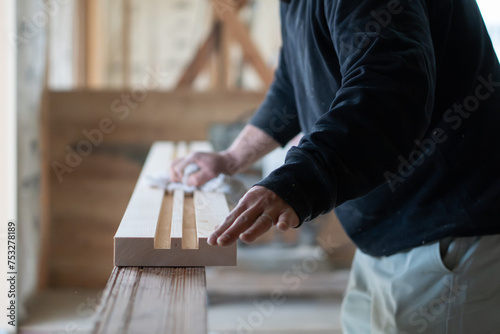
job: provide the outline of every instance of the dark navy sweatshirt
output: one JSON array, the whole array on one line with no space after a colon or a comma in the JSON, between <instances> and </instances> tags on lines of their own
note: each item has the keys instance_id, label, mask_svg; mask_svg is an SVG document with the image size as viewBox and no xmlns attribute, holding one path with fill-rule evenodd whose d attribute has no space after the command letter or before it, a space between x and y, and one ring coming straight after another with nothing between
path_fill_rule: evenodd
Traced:
<instances>
[{"instance_id":1,"label":"dark navy sweatshirt","mask_svg":"<svg viewBox=\"0 0 500 334\"><path fill-rule=\"evenodd\" d=\"M264 101L251 120L252 124L262 129L283 145L301 131L305 134L300 143L289 151L284 164L258 184L276 193L292 206L303 223L334 209L347 233L361 251L374 256L388 255L450 236L500 234L500 66L475 0L292 0L280 3L283 44L274 80Z\"/></svg>"}]
</instances>

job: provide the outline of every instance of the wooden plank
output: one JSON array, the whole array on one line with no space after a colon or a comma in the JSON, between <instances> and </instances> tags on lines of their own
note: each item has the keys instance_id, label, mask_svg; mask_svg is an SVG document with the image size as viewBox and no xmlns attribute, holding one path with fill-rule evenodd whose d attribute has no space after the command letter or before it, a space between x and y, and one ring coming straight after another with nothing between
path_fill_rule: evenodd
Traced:
<instances>
[{"instance_id":1,"label":"wooden plank","mask_svg":"<svg viewBox=\"0 0 500 334\"><path fill-rule=\"evenodd\" d=\"M195 192L195 197L185 196L183 191L175 191L172 197L164 196L163 190L151 188L145 181L146 175L166 168L174 150L171 142L157 142L153 146L147 160L122 221L114 237L114 261L116 266L220 266L236 264L236 244L224 248L208 245L207 240L215 225L220 224L229 212L225 196L220 193L211 193ZM195 142L190 145L190 149L197 148L211 150L210 146L205 143ZM177 147L177 153L185 153L187 145L183 143ZM167 227L169 214L162 211L172 208L171 218L171 228ZM170 243L168 243L166 234L170 230ZM163 202L172 200L172 205Z\"/></svg>"},{"instance_id":2,"label":"wooden plank","mask_svg":"<svg viewBox=\"0 0 500 334\"><path fill-rule=\"evenodd\" d=\"M246 93L242 92L220 93L207 92L194 94L189 92L180 91L176 92L166 92L148 91L146 99L142 101L133 100L130 95L130 91L112 90L108 91L91 91L49 92L49 123L55 125L51 134L50 162L56 160L62 163L67 155L67 145L76 145L82 140L88 140L81 132L85 130L99 129L100 123L103 119L111 120L110 130L103 134L103 144L126 144L139 143L149 145L158 140L205 140L211 123L230 123L235 121L250 110L257 109L264 97L264 93L260 92ZM122 97L129 96L128 104ZM92 155L85 160L92 160Z\"/></svg>"},{"instance_id":3,"label":"wooden plank","mask_svg":"<svg viewBox=\"0 0 500 334\"><path fill-rule=\"evenodd\" d=\"M96 315L93 334L116 333L130 334L141 333L170 333L174 334L189 333L207 333L205 268L122 268L115 267L104 292Z\"/></svg>"}]
</instances>

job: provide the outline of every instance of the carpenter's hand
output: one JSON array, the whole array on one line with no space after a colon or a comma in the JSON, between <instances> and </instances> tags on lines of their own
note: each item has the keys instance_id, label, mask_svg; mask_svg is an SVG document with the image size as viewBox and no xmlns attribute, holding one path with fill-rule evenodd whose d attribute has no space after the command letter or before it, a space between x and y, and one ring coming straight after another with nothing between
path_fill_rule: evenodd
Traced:
<instances>
[{"instance_id":1,"label":"carpenter's hand","mask_svg":"<svg viewBox=\"0 0 500 334\"><path fill-rule=\"evenodd\" d=\"M190 175L188 179L188 185L199 186L216 177L221 173L230 174L231 168L231 158L227 153L221 152L213 152L209 153L199 152L195 152L186 157L175 159L170 168L170 175L173 182L182 182L183 172L187 165L194 163L200 167L200 170Z\"/></svg>"},{"instance_id":2,"label":"carpenter's hand","mask_svg":"<svg viewBox=\"0 0 500 334\"><path fill-rule=\"evenodd\" d=\"M299 225L299 219L292 207L272 191L264 187L259 186L255 186L248 191L228 216L220 227L209 237L208 242L211 245L215 245L226 246L231 244L239 238L244 242L250 243L270 229L275 223L280 231L284 231L291 227L295 227Z\"/></svg>"}]
</instances>

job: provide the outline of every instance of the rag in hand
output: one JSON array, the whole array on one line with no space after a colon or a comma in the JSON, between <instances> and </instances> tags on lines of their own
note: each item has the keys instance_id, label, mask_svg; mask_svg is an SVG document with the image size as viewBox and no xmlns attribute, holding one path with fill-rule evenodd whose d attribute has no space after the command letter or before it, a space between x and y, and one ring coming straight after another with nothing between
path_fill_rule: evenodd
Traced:
<instances>
[{"instance_id":1,"label":"rag in hand","mask_svg":"<svg viewBox=\"0 0 500 334\"><path fill-rule=\"evenodd\" d=\"M200 170L199 166L195 164L189 164L184 170L184 175L181 183L171 182L170 176L168 172L162 171L147 175L146 178L151 186L164 189L169 192L172 192L177 189L182 190L187 193L191 193L197 190L208 192L220 192L225 194L230 206L235 206L241 197L245 194L247 189L242 182L233 177L230 177L222 174L210 180L201 186L199 187L187 185L188 176Z\"/></svg>"}]
</instances>

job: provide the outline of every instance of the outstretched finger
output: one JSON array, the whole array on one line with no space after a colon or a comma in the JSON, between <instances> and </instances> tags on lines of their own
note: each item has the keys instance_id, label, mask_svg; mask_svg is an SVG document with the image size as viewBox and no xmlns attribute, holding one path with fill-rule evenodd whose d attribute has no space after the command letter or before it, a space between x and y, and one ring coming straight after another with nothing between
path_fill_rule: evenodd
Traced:
<instances>
[{"instance_id":1,"label":"outstretched finger","mask_svg":"<svg viewBox=\"0 0 500 334\"><path fill-rule=\"evenodd\" d=\"M273 223L272 218L267 215L261 215L251 227L240 235L240 240L246 243L250 243L266 232L272 227Z\"/></svg>"},{"instance_id":2,"label":"outstretched finger","mask_svg":"<svg viewBox=\"0 0 500 334\"><path fill-rule=\"evenodd\" d=\"M285 211L278 217L277 226L278 229L283 232L289 229L289 228L293 228L298 226L300 222L297 216L294 212L290 211Z\"/></svg>"},{"instance_id":3,"label":"outstretched finger","mask_svg":"<svg viewBox=\"0 0 500 334\"><path fill-rule=\"evenodd\" d=\"M227 246L231 244L237 240L241 234L250 228L256 221L259 217L261 210L253 207L246 210L240 215L234 221L231 225L223 234L218 237L217 241L218 245L223 246Z\"/></svg>"},{"instance_id":4,"label":"outstretched finger","mask_svg":"<svg viewBox=\"0 0 500 334\"><path fill-rule=\"evenodd\" d=\"M239 205L235 207L225 219L223 223L217 227L217 228L209 237L207 241L209 245L213 245L211 246L217 245L217 239L231 226L238 216L239 216L247 209L243 206Z\"/></svg>"}]
</instances>

